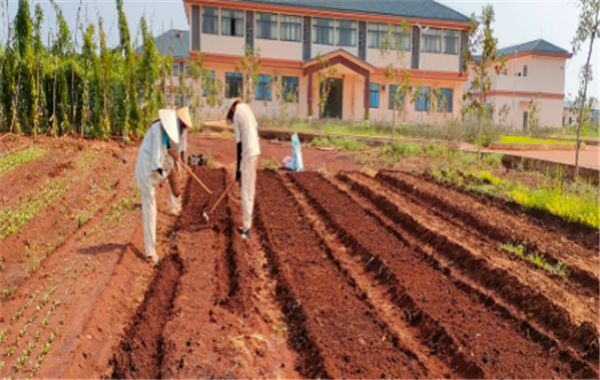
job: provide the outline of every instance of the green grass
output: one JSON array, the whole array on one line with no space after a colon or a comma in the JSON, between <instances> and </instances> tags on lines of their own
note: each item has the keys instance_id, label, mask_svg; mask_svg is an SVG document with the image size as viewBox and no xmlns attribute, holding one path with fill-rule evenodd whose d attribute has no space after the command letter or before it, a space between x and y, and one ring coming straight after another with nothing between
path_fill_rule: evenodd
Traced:
<instances>
[{"instance_id":1,"label":"green grass","mask_svg":"<svg viewBox=\"0 0 600 380\"><path fill-rule=\"evenodd\" d=\"M347 151L364 151L369 149L369 147L366 143L358 141L352 138L332 137L325 137L321 139L314 138L311 143L311 147L316 148L323 148L323 147L339 149Z\"/></svg>"},{"instance_id":2,"label":"green grass","mask_svg":"<svg viewBox=\"0 0 600 380\"><path fill-rule=\"evenodd\" d=\"M538 267L544 270L553 275L559 276L564 278L568 275L568 271L566 266L561 263L560 261L555 264L551 264L547 259L537 252L531 254L525 255L526 248L521 244L517 245L507 244L500 244L501 249L514 254L521 258L525 258Z\"/></svg>"},{"instance_id":3,"label":"green grass","mask_svg":"<svg viewBox=\"0 0 600 380\"><path fill-rule=\"evenodd\" d=\"M45 207L50 204L56 199L60 197L69 189L69 185L65 186L66 178L55 180L49 179L39 190L30 192L18 207L9 206L4 210L0 211L0 240L4 239L13 233L18 231L25 224L32 219Z\"/></svg>"},{"instance_id":4,"label":"green grass","mask_svg":"<svg viewBox=\"0 0 600 380\"><path fill-rule=\"evenodd\" d=\"M267 170L271 170L273 171L277 170L280 166L279 162L276 158L272 158L263 162L263 169Z\"/></svg>"},{"instance_id":5,"label":"green grass","mask_svg":"<svg viewBox=\"0 0 600 380\"><path fill-rule=\"evenodd\" d=\"M49 151L35 147L30 147L30 148L11 154L5 155L0 158L0 176L1 176L15 169L24 164L42 157Z\"/></svg>"},{"instance_id":6,"label":"green grass","mask_svg":"<svg viewBox=\"0 0 600 380\"><path fill-rule=\"evenodd\" d=\"M431 175L436 181L451 184L457 186L465 186L465 189L480 194L489 194L506 198L526 208L546 211L563 219L574 222L596 229L600 229L600 197L598 193L598 188L583 181L576 183L569 183L558 177L551 181L547 181L535 188L530 188L519 182L512 182L497 177L485 170L478 171L465 169L431 170Z\"/></svg>"},{"instance_id":7,"label":"green grass","mask_svg":"<svg viewBox=\"0 0 600 380\"><path fill-rule=\"evenodd\" d=\"M534 138L523 136L502 136L500 143L517 144L559 144L562 142L552 139L542 139Z\"/></svg>"}]
</instances>

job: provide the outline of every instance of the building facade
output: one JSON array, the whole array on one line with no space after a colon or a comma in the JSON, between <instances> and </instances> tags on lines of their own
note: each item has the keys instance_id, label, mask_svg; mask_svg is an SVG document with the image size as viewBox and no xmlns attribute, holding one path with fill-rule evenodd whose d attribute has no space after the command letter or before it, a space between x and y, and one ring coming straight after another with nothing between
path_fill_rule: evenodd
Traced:
<instances>
[{"instance_id":1,"label":"building facade","mask_svg":"<svg viewBox=\"0 0 600 380\"><path fill-rule=\"evenodd\" d=\"M566 60L573 56L569 52L544 40L541 39L497 50L499 56L505 55L506 59L505 68L498 74L492 69L491 74L491 88L487 98L487 102L491 109L494 122L504 125L510 126L515 130L527 130L530 120L530 101L535 100L538 104L537 110L540 126L553 127L560 127L563 123L563 105L564 97ZM466 92L475 76L471 69L469 81L465 85ZM474 56L474 61L480 58Z\"/></svg>"},{"instance_id":2,"label":"building facade","mask_svg":"<svg viewBox=\"0 0 600 380\"><path fill-rule=\"evenodd\" d=\"M325 116L353 120L391 121L393 117L394 80L390 81L384 77L386 65L397 60L397 51L403 51L403 61L395 67L410 73L410 86L423 88L423 94L436 94L437 99L432 103L429 97L406 99L402 119L411 122L429 122L460 118L463 91L468 75L462 71L461 53L471 19L433 0L411 2L375 0L361 2L325 0L271 0L249 1L217 0L183 0L190 29L189 38L189 60L202 53L211 78L218 79L225 84L224 98L241 96L248 81L235 69L249 47L261 53L261 71L258 83L253 83L255 98L251 105L258 116L278 117L284 112L291 117ZM319 79L326 71L318 57L322 57L335 69L323 115L319 115ZM390 30L398 44L391 54L382 54L380 48ZM407 34L400 26L404 19L410 26Z\"/></svg>"}]
</instances>

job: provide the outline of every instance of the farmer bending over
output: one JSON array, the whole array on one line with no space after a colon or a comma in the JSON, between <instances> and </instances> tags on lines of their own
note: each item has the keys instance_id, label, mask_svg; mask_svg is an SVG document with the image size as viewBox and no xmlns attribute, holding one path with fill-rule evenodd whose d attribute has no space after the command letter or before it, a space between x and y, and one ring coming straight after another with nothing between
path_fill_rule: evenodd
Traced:
<instances>
[{"instance_id":1,"label":"farmer bending over","mask_svg":"<svg viewBox=\"0 0 600 380\"><path fill-rule=\"evenodd\" d=\"M155 186L166 179L168 175L168 169L166 165L167 148L170 139L172 144L179 144L179 134L177 130L177 118L175 110L159 110L159 119L153 123L147 132L139 149L135 170L135 177L142 196L142 207L145 253L147 258L151 258L156 265L159 260L155 250L156 240L156 223L157 211L155 195Z\"/></svg>"},{"instance_id":2,"label":"farmer bending over","mask_svg":"<svg viewBox=\"0 0 600 380\"><path fill-rule=\"evenodd\" d=\"M252 221L252 216L255 197L256 174L258 157L260 153L258 134L258 124L251 109L248 104L243 104L239 98L231 100L226 119L230 122L233 122L235 137L237 145L237 158L236 181L241 180L241 199L243 214L243 226L238 228L243 239L249 240L251 236L250 232Z\"/></svg>"}]
</instances>

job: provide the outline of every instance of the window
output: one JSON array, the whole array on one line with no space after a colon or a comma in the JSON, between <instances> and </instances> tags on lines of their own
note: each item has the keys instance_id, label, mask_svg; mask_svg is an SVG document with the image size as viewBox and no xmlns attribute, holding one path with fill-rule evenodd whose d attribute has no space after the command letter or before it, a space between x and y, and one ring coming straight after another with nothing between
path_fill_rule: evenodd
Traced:
<instances>
[{"instance_id":1,"label":"window","mask_svg":"<svg viewBox=\"0 0 600 380\"><path fill-rule=\"evenodd\" d=\"M282 95L285 102L298 103L298 86L299 82L298 77L290 77L282 76Z\"/></svg>"},{"instance_id":2,"label":"window","mask_svg":"<svg viewBox=\"0 0 600 380\"><path fill-rule=\"evenodd\" d=\"M202 6L202 32L206 34L218 34L218 8L214 7L210 7Z\"/></svg>"},{"instance_id":3,"label":"window","mask_svg":"<svg viewBox=\"0 0 600 380\"><path fill-rule=\"evenodd\" d=\"M565 124L565 118L563 115L562 122L563 127Z\"/></svg>"},{"instance_id":4,"label":"window","mask_svg":"<svg viewBox=\"0 0 600 380\"><path fill-rule=\"evenodd\" d=\"M255 89L255 100L264 100L271 101L271 77L268 75L260 75L257 83Z\"/></svg>"},{"instance_id":5,"label":"window","mask_svg":"<svg viewBox=\"0 0 600 380\"><path fill-rule=\"evenodd\" d=\"M207 92L206 88L209 86L214 85L215 77L215 72L213 71L208 71L208 77L204 71L202 74L202 79L203 97L207 97Z\"/></svg>"},{"instance_id":6,"label":"window","mask_svg":"<svg viewBox=\"0 0 600 380\"><path fill-rule=\"evenodd\" d=\"M378 83L370 83L370 108L379 108L379 102L380 88Z\"/></svg>"},{"instance_id":7,"label":"window","mask_svg":"<svg viewBox=\"0 0 600 380\"><path fill-rule=\"evenodd\" d=\"M410 36L410 31L406 34L401 25L392 25L391 30L391 49L399 49L405 51L410 51L410 43L411 45Z\"/></svg>"},{"instance_id":8,"label":"window","mask_svg":"<svg viewBox=\"0 0 600 380\"><path fill-rule=\"evenodd\" d=\"M438 112L444 111L445 112L451 113L452 111L453 89L451 88L440 88L438 99Z\"/></svg>"},{"instance_id":9,"label":"window","mask_svg":"<svg viewBox=\"0 0 600 380\"><path fill-rule=\"evenodd\" d=\"M257 15L257 38L264 39L271 39L275 40L278 38L277 33L277 14L271 13L263 13L259 12Z\"/></svg>"},{"instance_id":10,"label":"window","mask_svg":"<svg viewBox=\"0 0 600 380\"><path fill-rule=\"evenodd\" d=\"M318 44L329 45L333 45L333 20L324 18L314 18L313 25L313 43Z\"/></svg>"},{"instance_id":11,"label":"window","mask_svg":"<svg viewBox=\"0 0 600 380\"><path fill-rule=\"evenodd\" d=\"M301 16L281 15L280 18L280 39L283 41L301 41Z\"/></svg>"},{"instance_id":12,"label":"window","mask_svg":"<svg viewBox=\"0 0 600 380\"><path fill-rule=\"evenodd\" d=\"M429 111L430 107L430 89L429 87L425 87L421 89L421 94L418 98L416 103L415 101L415 110L418 111Z\"/></svg>"},{"instance_id":13,"label":"window","mask_svg":"<svg viewBox=\"0 0 600 380\"><path fill-rule=\"evenodd\" d=\"M368 48L375 48L379 49L381 47L387 36L388 28L388 24L376 23L368 23Z\"/></svg>"},{"instance_id":14,"label":"window","mask_svg":"<svg viewBox=\"0 0 600 380\"><path fill-rule=\"evenodd\" d=\"M523 67L523 76L526 77L527 77L528 73L528 67L529 66L525 65Z\"/></svg>"},{"instance_id":15,"label":"window","mask_svg":"<svg viewBox=\"0 0 600 380\"><path fill-rule=\"evenodd\" d=\"M455 30L444 30L444 54L450 54L457 55L459 50L459 32Z\"/></svg>"},{"instance_id":16,"label":"window","mask_svg":"<svg viewBox=\"0 0 600 380\"><path fill-rule=\"evenodd\" d=\"M179 75L179 69L180 67L178 62L173 62L172 69L172 76L174 77L178 77Z\"/></svg>"},{"instance_id":17,"label":"window","mask_svg":"<svg viewBox=\"0 0 600 380\"><path fill-rule=\"evenodd\" d=\"M572 125L573 122L572 117L569 117L569 125Z\"/></svg>"},{"instance_id":18,"label":"window","mask_svg":"<svg viewBox=\"0 0 600 380\"><path fill-rule=\"evenodd\" d=\"M336 46L356 46L357 25L356 21L346 20L336 20Z\"/></svg>"},{"instance_id":19,"label":"window","mask_svg":"<svg viewBox=\"0 0 600 380\"><path fill-rule=\"evenodd\" d=\"M393 108L394 110L394 102L396 98L396 92L398 89L397 85L390 85L389 88L389 96L388 109L392 110ZM396 109L401 109L404 104L404 100L405 98L404 93L401 93L400 96L399 102L400 103L396 104ZM400 91L402 91L401 88Z\"/></svg>"},{"instance_id":20,"label":"window","mask_svg":"<svg viewBox=\"0 0 600 380\"><path fill-rule=\"evenodd\" d=\"M186 73L188 68L187 64L183 63L185 62L180 62L179 65L179 69L180 73Z\"/></svg>"},{"instance_id":21,"label":"window","mask_svg":"<svg viewBox=\"0 0 600 380\"><path fill-rule=\"evenodd\" d=\"M233 98L238 97L242 95L243 85L243 75L240 73L226 73L226 98Z\"/></svg>"},{"instance_id":22,"label":"window","mask_svg":"<svg viewBox=\"0 0 600 380\"><path fill-rule=\"evenodd\" d=\"M243 36L244 21L243 10L222 9L221 14L221 35L234 36Z\"/></svg>"},{"instance_id":23,"label":"window","mask_svg":"<svg viewBox=\"0 0 600 380\"><path fill-rule=\"evenodd\" d=\"M421 51L429 53L441 53L441 29L431 28L427 31L423 30L422 33L422 47Z\"/></svg>"}]
</instances>

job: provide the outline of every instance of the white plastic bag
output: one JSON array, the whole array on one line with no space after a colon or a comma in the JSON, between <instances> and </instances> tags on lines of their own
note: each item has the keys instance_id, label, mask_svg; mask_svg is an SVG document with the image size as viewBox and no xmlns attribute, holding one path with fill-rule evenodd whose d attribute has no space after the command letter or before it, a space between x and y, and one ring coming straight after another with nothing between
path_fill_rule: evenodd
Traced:
<instances>
[{"instance_id":1,"label":"white plastic bag","mask_svg":"<svg viewBox=\"0 0 600 380\"><path fill-rule=\"evenodd\" d=\"M293 151L294 164L296 172L297 171L303 171L303 163L300 142L297 133L294 133L291 138Z\"/></svg>"},{"instance_id":2,"label":"white plastic bag","mask_svg":"<svg viewBox=\"0 0 600 380\"><path fill-rule=\"evenodd\" d=\"M292 157L288 156L286 156L283 160L282 164L286 169L291 171L295 171L295 165L294 160Z\"/></svg>"}]
</instances>

